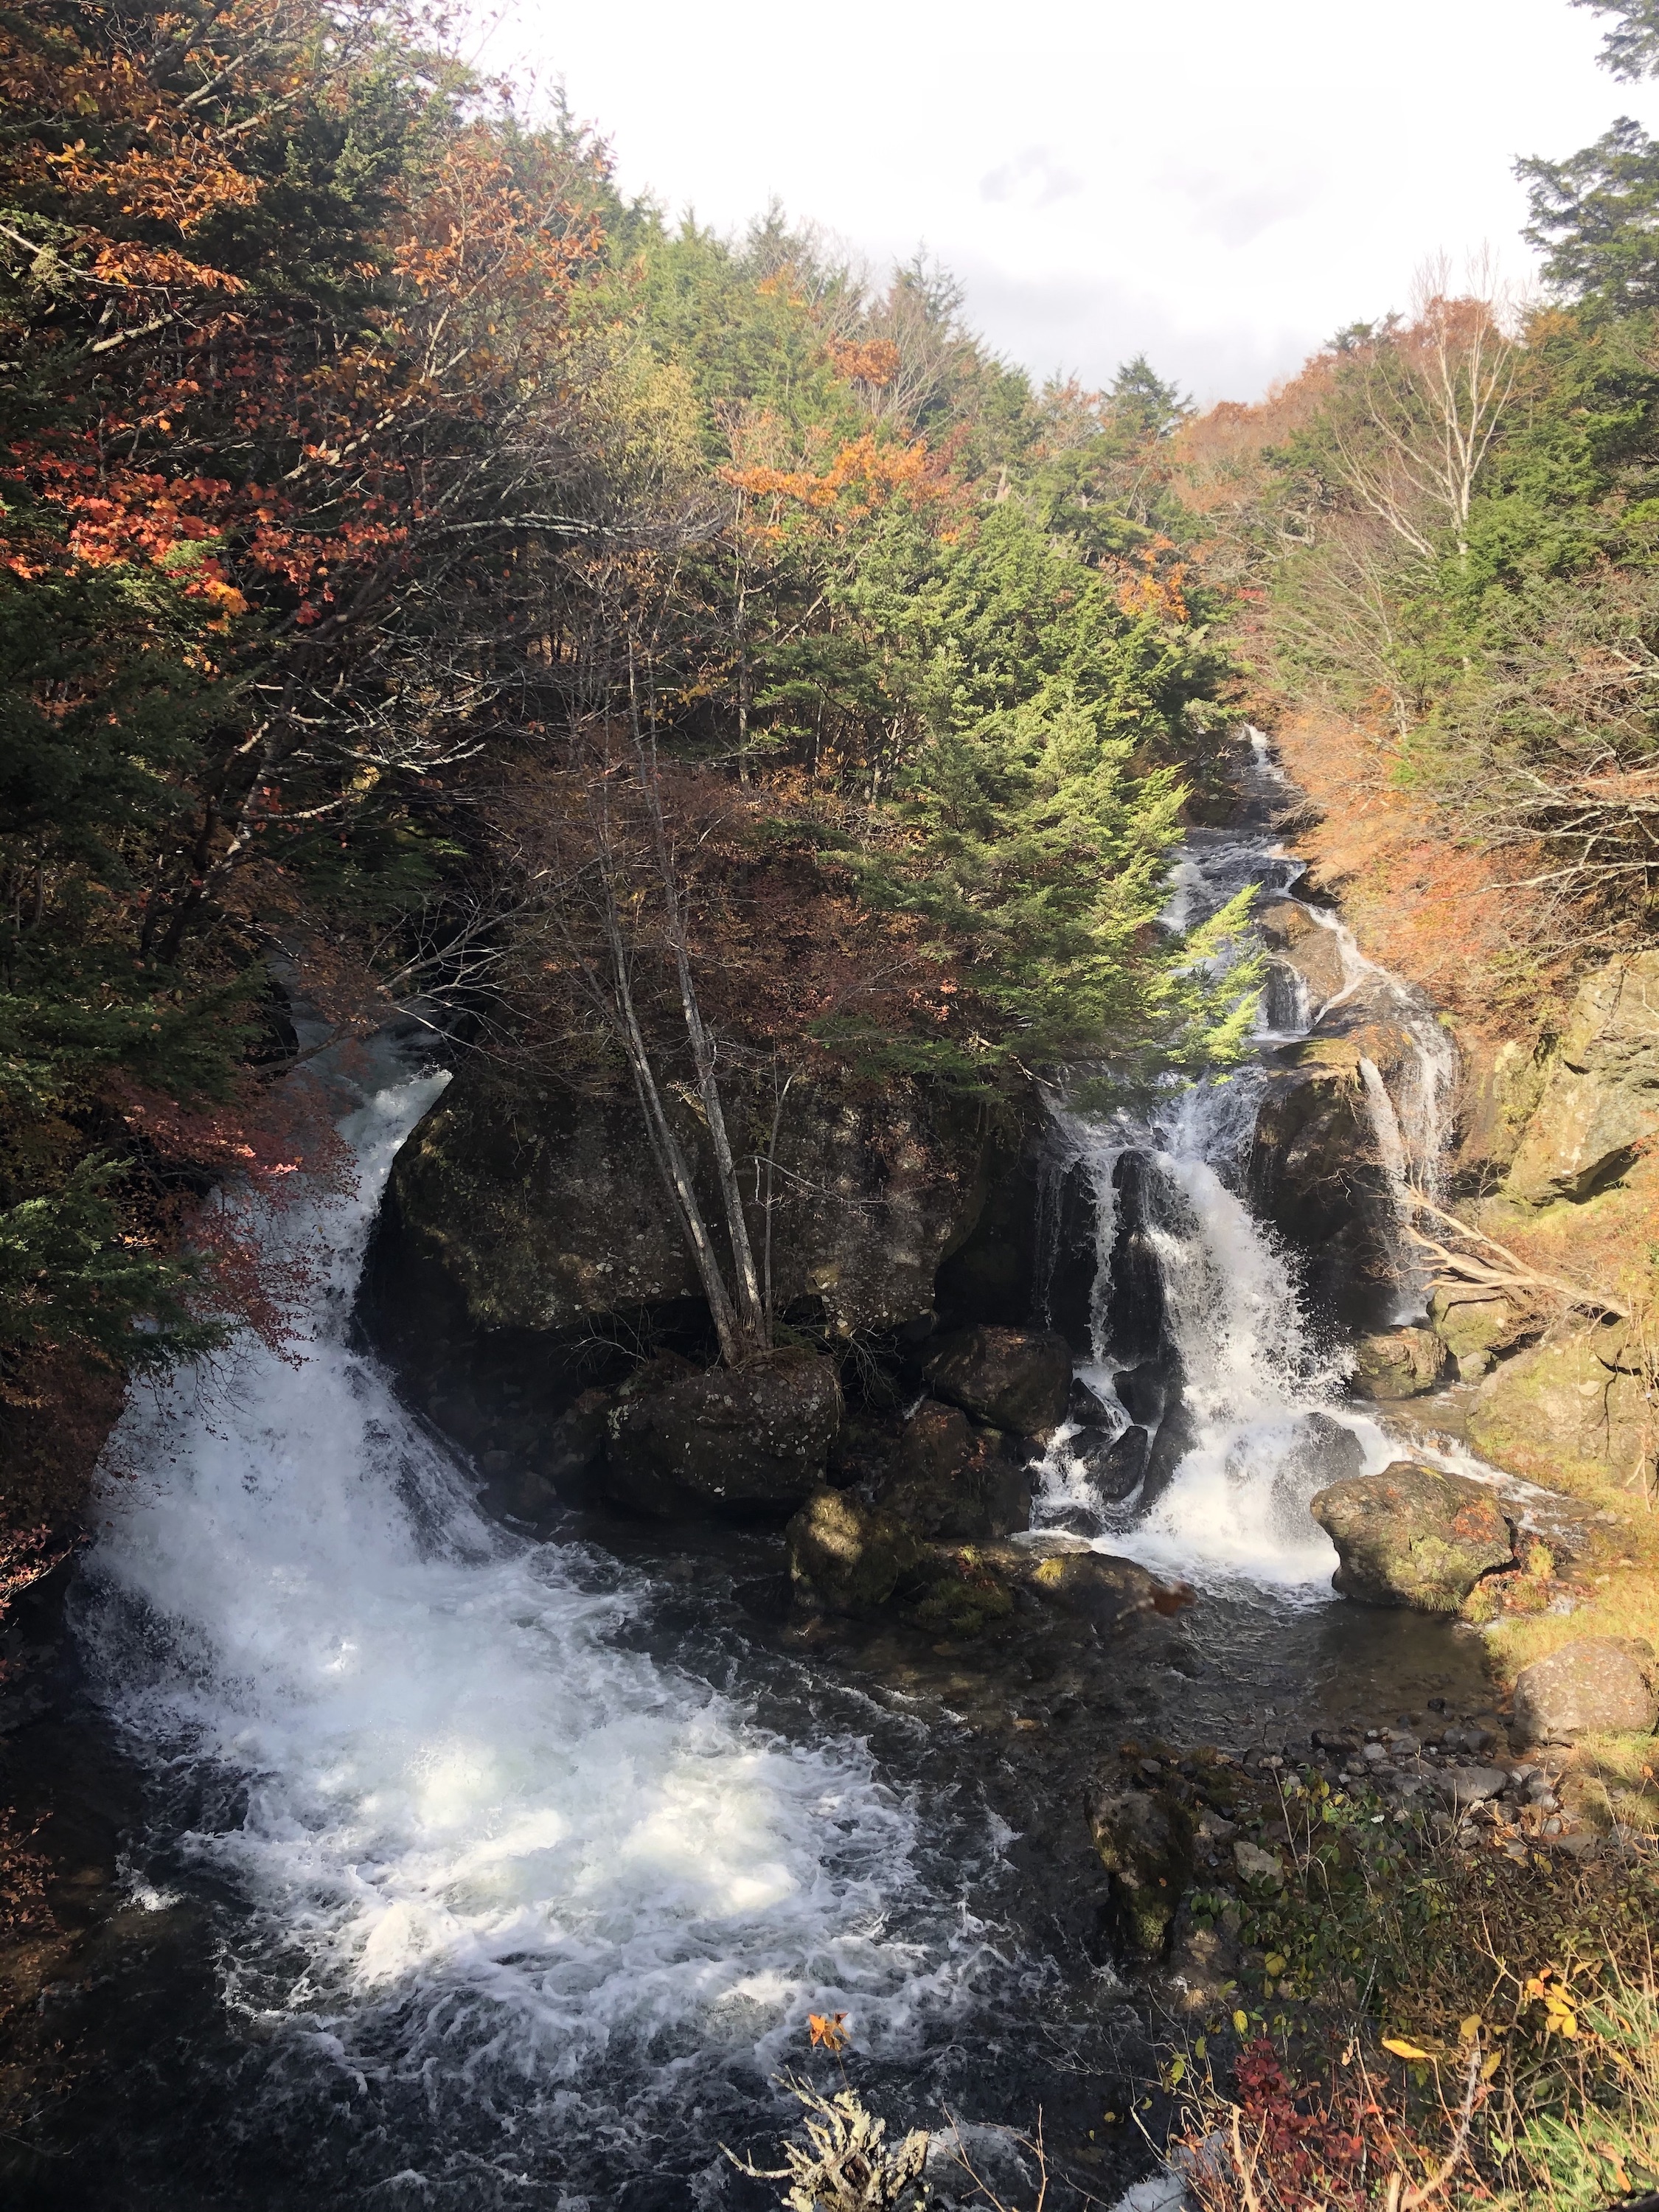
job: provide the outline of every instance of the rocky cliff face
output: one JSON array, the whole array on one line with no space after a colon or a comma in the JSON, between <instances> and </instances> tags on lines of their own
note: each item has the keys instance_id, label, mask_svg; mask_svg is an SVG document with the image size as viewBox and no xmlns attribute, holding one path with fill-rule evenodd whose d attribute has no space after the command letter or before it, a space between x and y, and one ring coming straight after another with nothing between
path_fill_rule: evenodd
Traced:
<instances>
[{"instance_id":1,"label":"rocky cliff face","mask_svg":"<svg viewBox=\"0 0 1659 2212\"><path fill-rule=\"evenodd\" d=\"M631 1098L512 1092L484 1069L463 1069L398 1158L370 1255L363 1311L372 1334L392 1356L417 1404L477 1455L487 1475L528 1464L550 1480L579 1474L597 1424L578 1404L591 1386L616 1386L654 1347L709 1357L707 1313ZM770 1237L764 1200L775 1100L770 1093L728 1096L757 1259L769 1254L777 1313L823 1342L920 1346L939 1323L1024 1322L1032 1302L1034 1167L1022 1137L919 1085L894 1085L872 1098L795 1085L784 1103L773 1167ZM702 1155L690 1110L684 1109L689 1156ZM703 1193L712 1222L719 1215L711 1188Z\"/></svg>"},{"instance_id":2,"label":"rocky cliff face","mask_svg":"<svg viewBox=\"0 0 1659 2212\"><path fill-rule=\"evenodd\" d=\"M1376 1121L1378 1084L1392 1101L1404 1102L1420 1082L1420 1029L1428 1009L1408 1006L1404 993L1380 971L1350 967L1337 934L1295 899L1281 898L1263 906L1259 927L1272 956L1267 1007L1313 1018L1309 1034L1274 1055L1258 1115L1247 1178L1253 1204L1303 1255L1309 1289L1317 1310L1350 1330L1376 1327L1396 1299L1398 1264L1395 1205Z\"/></svg>"},{"instance_id":3,"label":"rocky cliff face","mask_svg":"<svg viewBox=\"0 0 1659 2212\"><path fill-rule=\"evenodd\" d=\"M463 1072L401 1152L392 1174L385 1240L396 1245L398 1265L439 1272L474 1330L563 1333L605 1316L697 1298L698 1283L665 1197L632 1097L586 1098L562 1091L514 1097L483 1075ZM772 1181L771 1261L779 1311L811 1301L841 1336L898 1326L930 1310L937 1268L977 1217L984 1133L977 1121L900 1086L870 1102L797 1087L785 1103ZM765 1170L757 1162L769 1137L770 1101L747 1101L750 1157L743 1171L758 1254L766 1247ZM712 1220L718 1212L712 1188L702 1194Z\"/></svg>"},{"instance_id":4,"label":"rocky cliff face","mask_svg":"<svg viewBox=\"0 0 1659 2212\"><path fill-rule=\"evenodd\" d=\"M1522 1132L1507 1177L1507 1194L1534 1206L1587 1200L1628 1170L1659 1133L1659 951L1612 961L1583 981L1568 1026L1547 1066L1540 1095Z\"/></svg>"}]
</instances>

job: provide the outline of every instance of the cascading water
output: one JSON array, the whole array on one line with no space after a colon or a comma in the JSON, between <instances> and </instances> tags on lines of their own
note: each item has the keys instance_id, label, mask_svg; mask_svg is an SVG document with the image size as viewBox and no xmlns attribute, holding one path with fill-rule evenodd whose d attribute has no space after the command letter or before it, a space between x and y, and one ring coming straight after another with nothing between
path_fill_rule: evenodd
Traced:
<instances>
[{"instance_id":1,"label":"cascading water","mask_svg":"<svg viewBox=\"0 0 1659 2212\"><path fill-rule=\"evenodd\" d=\"M1099 1121L1057 1108L1059 1158L1087 1163L1093 1189L1109 1193L1117 1161L1133 1152L1146 1164L1150 1212L1144 1234L1159 1278L1169 1364L1180 1382L1180 1402L1141 1489L1117 1504L1098 1495L1075 1426L1064 1431L1044 1462L1044 1503L1048 1517L1097 1528L1099 1546L1193 1577L1236 1577L1311 1597L1327 1597L1335 1552L1307 1510L1314 1492L1342 1474L1379 1469L1399 1453L1378 1423L1343 1401L1344 1361L1317 1346L1303 1312L1294 1263L1240 1194L1266 1073L1261 1063L1183 1090L1164 1110ZM1334 936L1341 961L1342 988L1316 1006L1299 977L1266 994L1258 1042L1264 1051L1303 1034L1334 1007L1369 994L1413 1048L1393 1097L1372 1061L1360 1061L1382 1165L1402 1206L1410 1178L1435 1186L1455 1066L1450 1042L1426 1003L1364 957L1337 919L1310 907L1304 911ZM1194 834L1172 871L1169 923L1192 927L1252 881L1282 894L1304 873L1304 864L1278 849L1270 819L1288 789L1258 732L1244 799L1263 826ZM1105 1322L1106 1266L1097 1274L1090 1356L1079 1372L1115 1417L1115 1375L1131 1361L1115 1359ZM1397 1274L1406 1319L1420 1304L1402 1247ZM1114 1210L1100 1208L1104 1255L1109 1257Z\"/></svg>"},{"instance_id":2,"label":"cascading water","mask_svg":"<svg viewBox=\"0 0 1659 2212\"><path fill-rule=\"evenodd\" d=\"M144 1893L162 1899L204 1887L237 1900L219 1943L227 2002L337 2078L335 2100L413 2094L444 2122L417 2170L424 2202L495 2203L484 2183L524 2186L549 2172L670 2163L678 2112L720 2109L723 2079L759 2079L799 2049L809 2009L852 2011L863 2050L914 2054L931 2027L947 2033L984 1950L956 1894L935 1899L916 1868L917 1818L854 1737L795 1742L754 1724L742 1704L629 1644L647 1594L582 1547L529 1544L484 1521L457 1465L404 1411L374 1362L350 1343L349 1310L374 1209L394 1152L443 1080L393 1067L342 1125L357 1164L355 1194L267 1219L267 1243L319 1258L313 1322L289 1361L248 1350L226 1377L192 1373L131 1407L113 1442L97 1545L78 1600L79 1632L100 1696L151 1764L156 1796Z\"/></svg>"},{"instance_id":3,"label":"cascading water","mask_svg":"<svg viewBox=\"0 0 1659 2212\"><path fill-rule=\"evenodd\" d=\"M733 2176L718 2145L768 2146L789 2120L767 2077L805 2058L809 2011L850 2014L859 2085L896 2125L1044 2118L1094 2184L1129 2179L1134 2154L1093 2135L1137 2030L1101 1939L1099 1874L1079 1808L1092 1764L1125 1733L1243 1746L1291 1709L1348 1711L1386 1678L1399 1703L1479 1674L1434 1624L1324 1605L1334 1554L1305 1510L1321 1480L1394 1455L1378 1425L1340 1401L1338 1369L1304 1325L1292 1265L1240 1195L1264 1071L1197 1085L1138 1124L1063 1114L1064 1161L1092 1193L1088 1361L1109 1438L1133 1425L1114 1389L1112 1272L1129 1238L1155 1275L1178 1382L1138 1493L1109 1505L1062 1441L1046 1463L1046 1513L1209 1587L1180 1622L1142 1621L1127 1644L919 1641L886 1622L757 1629L738 1572L776 1576L776 1537L705 1531L707 1574L682 1555L699 1533L532 1542L482 1514L467 1470L410 1416L354 1334L352 1304L371 1219L394 1152L440 1085L386 1046L342 1125L358 1168L349 1197L312 1194L261 1224L273 1264L301 1252L314 1264L311 1320L290 1362L254 1348L133 1401L113 1441L99 1503L100 1534L70 1603L92 1691L144 1776L142 1814L125 1809L127 1908L111 1917L94 2085L35 2158L42 2212L298 2211L410 2201L450 2212L528 2203L562 2212L646 2212L776 2200ZM1264 827L1194 836L1174 885L1177 917L1194 921L1252 877L1283 890L1300 865L1275 853ZM1422 1173L1443 1092L1389 1072L1404 1151ZM1320 1010L1287 986L1268 1010L1268 1030L1298 1035ZM1376 988L1347 939L1343 990ZM1277 788L1263 750L1257 797Z\"/></svg>"}]
</instances>

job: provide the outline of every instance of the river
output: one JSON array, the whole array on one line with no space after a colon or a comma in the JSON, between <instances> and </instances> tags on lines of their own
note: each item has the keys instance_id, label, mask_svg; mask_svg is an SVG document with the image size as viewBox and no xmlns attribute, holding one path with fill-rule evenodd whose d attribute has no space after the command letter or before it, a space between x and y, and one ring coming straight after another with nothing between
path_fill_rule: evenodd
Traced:
<instances>
[{"instance_id":1,"label":"river","mask_svg":"<svg viewBox=\"0 0 1659 2212\"><path fill-rule=\"evenodd\" d=\"M1132 1121L1055 1109L1055 1162L1088 1178L1106 1282L1124 1153L1147 1164L1148 1222L1192 1425L1175 1462L1116 1504L1099 1496L1063 1435L1043 1465L1038 1515L1195 1584L1194 1608L1109 1649L987 1658L876 1625L813 1631L758 1613L744 1595L778 1565L775 1533L599 1528L573 1517L540 1540L486 1517L470 1468L404 1407L353 1317L366 1243L393 1154L445 1079L393 1038L340 1087L356 1177L349 1194L303 1196L263 1223L273 1254L303 1252L316 1284L304 1333L287 1358L258 1347L135 1396L108 1452L95 1539L70 1595L75 1660L24 1760L79 1763L99 1874L76 1983L48 1995L64 2021L62 2078L0 2160L13 2204L67 2208L542 2207L574 2212L774 2202L734 2173L721 2143L766 2152L790 2118L772 2077L809 2062L808 2014L845 2012L858 2084L900 2126L1044 2125L1068 2169L1109 2195L1149 2163L1133 2131L1109 2129L1146 2048L1142 2016L1113 1959L1079 1806L1093 1757L1127 1730L1243 1747L1291 1742L1316 1718L1480 1705L1478 1639L1418 1616L1370 1614L1331 1598L1332 1551L1305 1510L1337 1428L1376 1467L1398 1446L1344 1395L1342 1357L1309 1325L1292 1261L1249 1212L1240 1167L1267 1056L1318 1013L1280 981L1255 1069L1186 1090ZM1243 881L1294 882L1271 829L1278 772L1260 747L1238 823L1192 836L1174 875L1175 920L1195 920ZM1432 1173L1443 1129L1446 1070L1427 1015L1419 1079L1378 1104L1399 1170ZM1116 1412L1109 1299L1079 1370Z\"/></svg>"}]
</instances>

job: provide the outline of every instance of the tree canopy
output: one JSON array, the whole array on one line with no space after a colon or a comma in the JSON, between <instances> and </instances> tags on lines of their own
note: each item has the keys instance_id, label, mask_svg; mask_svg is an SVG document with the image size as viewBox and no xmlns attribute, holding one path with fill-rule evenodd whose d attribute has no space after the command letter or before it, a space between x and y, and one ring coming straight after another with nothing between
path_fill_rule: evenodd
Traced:
<instances>
[{"instance_id":1,"label":"tree canopy","mask_svg":"<svg viewBox=\"0 0 1659 2212\"><path fill-rule=\"evenodd\" d=\"M542 1081L678 1083L703 1048L856 1085L899 1070L976 1089L1110 1048L1152 1070L1228 1034L1229 1006L1157 922L1188 785L1212 775L1227 729L1231 664L1212 634L1218 602L1192 565L1170 457L1187 404L1139 358L1103 393L1032 386L967 329L954 280L922 257L878 278L775 207L732 240L617 195L603 145L465 68L419 14L344 0L45 0L0 9L0 314L9 362L0 478L0 1373L41 1342L80 1341L104 1358L163 1358L258 1304L197 1206L229 1171L271 1185L315 1139L284 1125L275 1103L295 1050L285 977L350 1025L401 1006Z\"/></svg>"}]
</instances>

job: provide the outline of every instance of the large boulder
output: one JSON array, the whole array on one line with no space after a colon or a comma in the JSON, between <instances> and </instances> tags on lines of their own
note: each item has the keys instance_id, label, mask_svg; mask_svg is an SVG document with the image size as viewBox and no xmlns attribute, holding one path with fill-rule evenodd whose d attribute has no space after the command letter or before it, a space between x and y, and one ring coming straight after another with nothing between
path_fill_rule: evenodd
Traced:
<instances>
[{"instance_id":1,"label":"large boulder","mask_svg":"<svg viewBox=\"0 0 1659 2212\"><path fill-rule=\"evenodd\" d=\"M1308 1039L1274 1054L1257 1112L1248 1168L1248 1188L1255 1211L1303 1252L1309 1288L1316 1303L1355 1329L1376 1327L1398 1299L1399 1279L1396 1200L1379 1148L1365 1070L1367 1062L1395 1087L1401 1082L1414 1048L1402 1025L1378 1020L1333 1030L1323 1024Z\"/></svg>"},{"instance_id":2,"label":"large boulder","mask_svg":"<svg viewBox=\"0 0 1659 2212\"><path fill-rule=\"evenodd\" d=\"M1094 1847L1109 1878L1110 1891L1133 1948L1152 1958L1161 1953L1182 1894L1193 1879L1194 1822L1189 1809L1165 1790L1123 1786L1115 1772L1097 1782L1085 1795L1085 1813Z\"/></svg>"},{"instance_id":3,"label":"large boulder","mask_svg":"<svg viewBox=\"0 0 1659 2212\"><path fill-rule=\"evenodd\" d=\"M1275 965L1281 966L1298 981L1304 1005L1296 1009L1306 1018L1316 1017L1322 1006L1343 990L1347 981L1340 944L1335 931L1321 921L1307 904L1292 897L1267 900L1259 906L1255 917L1256 928ZM1290 1022L1276 1018L1274 1027L1291 1027Z\"/></svg>"},{"instance_id":4,"label":"large boulder","mask_svg":"<svg viewBox=\"0 0 1659 2212\"><path fill-rule=\"evenodd\" d=\"M1112 1636L1147 1615L1176 1613L1193 1601L1193 1592L1184 1584L1162 1583L1139 1563L1097 1551L1084 1540L1059 1532L1049 1532L1023 1543L994 1542L930 1547L932 1581L923 1617L944 1624L953 1611L977 1610L992 1618L1006 1616L1017 1598L1026 1610L1058 1615L1085 1626L1097 1636Z\"/></svg>"},{"instance_id":5,"label":"large boulder","mask_svg":"<svg viewBox=\"0 0 1659 2212\"><path fill-rule=\"evenodd\" d=\"M933 1393L994 1427L1019 1435L1042 1437L1064 1420L1072 1379L1071 1353L1064 1338L1053 1331L1037 1332L997 1327L975 1327L951 1334L939 1342L924 1365L924 1376Z\"/></svg>"},{"instance_id":6,"label":"large boulder","mask_svg":"<svg viewBox=\"0 0 1659 2212\"><path fill-rule=\"evenodd\" d=\"M1447 1345L1433 1330L1412 1326L1364 1335L1357 1341L1353 1386L1357 1395L1376 1400L1395 1400L1421 1395L1436 1389L1456 1370Z\"/></svg>"},{"instance_id":7,"label":"large boulder","mask_svg":"<svg viewBox=\"0 0 1659 2212\"><path fill-rule=\"evenodd\" d=\"M902 1426L884 1477L875 1488L875 1503L927 1537L963 1540L1005 1537L1030 1526L1031 1498L1029 1448L1001 1431L973 1425L959 1407L926 1399Z\"/></svg>"},{"instance_id":8,"label":"large boulder","mask_svg":"<svg viewBox=\"0 0 1659 2212\"><path fill-rule=\"evenodd\" d=\"M1472 1285L1453 1284L1437 1288L1431 1301L1430 1316L1434 1331L1456 1362L1460 1375L1468 1381L1489 1372L1496 1358L1513 1351L1538 1328L1529 1308L1498 1293Z\"/></svg>"},{"instance_id":9,"label":"large boulder","mask_svg":"<svg viewBox=\"0 0 1659 2212\"><path fill-rule=\"evenodd\" d=\"M1174 1614L1193 1602L1193 1593L1185 1584L1163 1583L1136 1562L1094 1550L1058 1547L1036 1556L1024 1547L1025 1583L1045 1606L1088 1622L1097 1633L1116 1633L1139 1617Z\"/></svg>"},{"instance_id":10,"label":"large boulder","mask_svg":"<svg viewBox=\"0 0 1659 2212\"><path fill-rule=\"evenodd\" d=\"M796 1599L809 1608L854 1616L872 1612L892 1599L906 1582L915 1579L930 1564L927 1548L911 1530L892 1516L866 1504L854 1492L823 1488L814 1491L789 1523L786 1534L790 1580Z\"/></svg>"},{"instance_id":11,"label":"large boulder","mask_svg":"<svg viewBox=\"0 0 1659 2212\"><path fill-rule=\"evenodd\" d=\"M1313 1497L1310 1510L1335 1544L1340 1559L1332 1583L1340 1593L1367 1604L1454 1613L1482 1576L1514 1564L1514 1535L1498 1496L1482 1483L1403 1461L1376 1474L1351 1478L1330 1486Z\"/></svg>"},{"instance_id":12,"label":"large boulder","mask_svg":"<svg viewBox=\"0 0 1659 2212\"><path fill-rule=\"evenodd\" d=\"M1070 1441L1065 1449L1083 1465L1090 1480L1104 1503L1120 1504L1130 1498L1144 1479L1150 1457L1151 1438L1148 1429L1133 1424L1111 1439L1085 1431Z\"/></svg>"},{"instance_id":13,"label":"large boulder","mask_svg":"<svg viewBox=\"0 0 1659 2212\"><path fill-rule=\"evenodd\" d=\"M653 1159L641 1115L631 1096L588 1097L556 1089L534 1094L507 1091L484 1069L460 1073L397 1156L380 1232L379 1297L390 1306L454 1302L477 1333L578 1330L597 1315L700 1299L701 1287ZM985 1194L978 1174L985 1140L975 1121L918 1087L899 1083L872 1098L847 1099L827 1089L795 1085L780 1127L771 1244L778 1309L810 1298L842 1334L895 1327L930 1311L939 1261L967 1231ZM701 1131L689 1110L671 1101L710 1212L719 1210ZM735 1085L726 1106L735 1125L752 1112L770 1126L770 1094L757 1103ZM758 1242L765 1224L758 1205L750 1224Z\"/></svg>"},{"instance_id":14,"label":"large boulder","mask_svg":"<svg viewBox=\"0 0 1659 2212\"><path fill-rule=\"evenodd\" d=\"M1559 1323L1530 1348L1501 1362L1480 1385L1468 1419L1468 1441L1491 1463L1549 1487L1593 1492L1612 1480L1623 1483L1650 1448L1650 1417L1641 1368L1641 1352L1622 1322L1571 1322Z\"/></svg>"},{"instance_id":15,"label":"large boulder","mask_svg":"<svg viewBox=\"0 0 1659 2212\"><path fill-rule=\"evenodd\" d=\"M741 1367L699 1370L672 1358L650 1364L625 1390L610 1413L605 1487L616 1500L635 1510L665 1516L714 1508L746 1512L793 1510L823 1480L828 1455L842 1417L841 1391L834 1364L796 1351L773 1352Z\"/></svg>"},{"instance_id":16,"label":"large boulder","mask_svg":"<svg viewBox=\"0 0 1659 2212\"><path fill-rule=\"evenodd\" d=\"M1659 1723L1659 1671L1652 1646L1644 1640L1592 1638L1573 1640L1522 1670L1516 1681L1512 1731L1521 1742L1571 1742L1583 1735L1605 1731L1651 1732Z\"/></svg>"},{"instance_id":17,"label":"large boulder","mask_svg":"<svg viewBox=\"0 0 1659 2212\"><path fill-rule=\"evenodd\" d=\"M1659 951L1616 959L1584 981L1542 1091L1512 1161L1506 1194L1540 1206L1559 1200L1583 1200L1622 1174L1659 1132Z\"/></svg>"}]
</instances>

